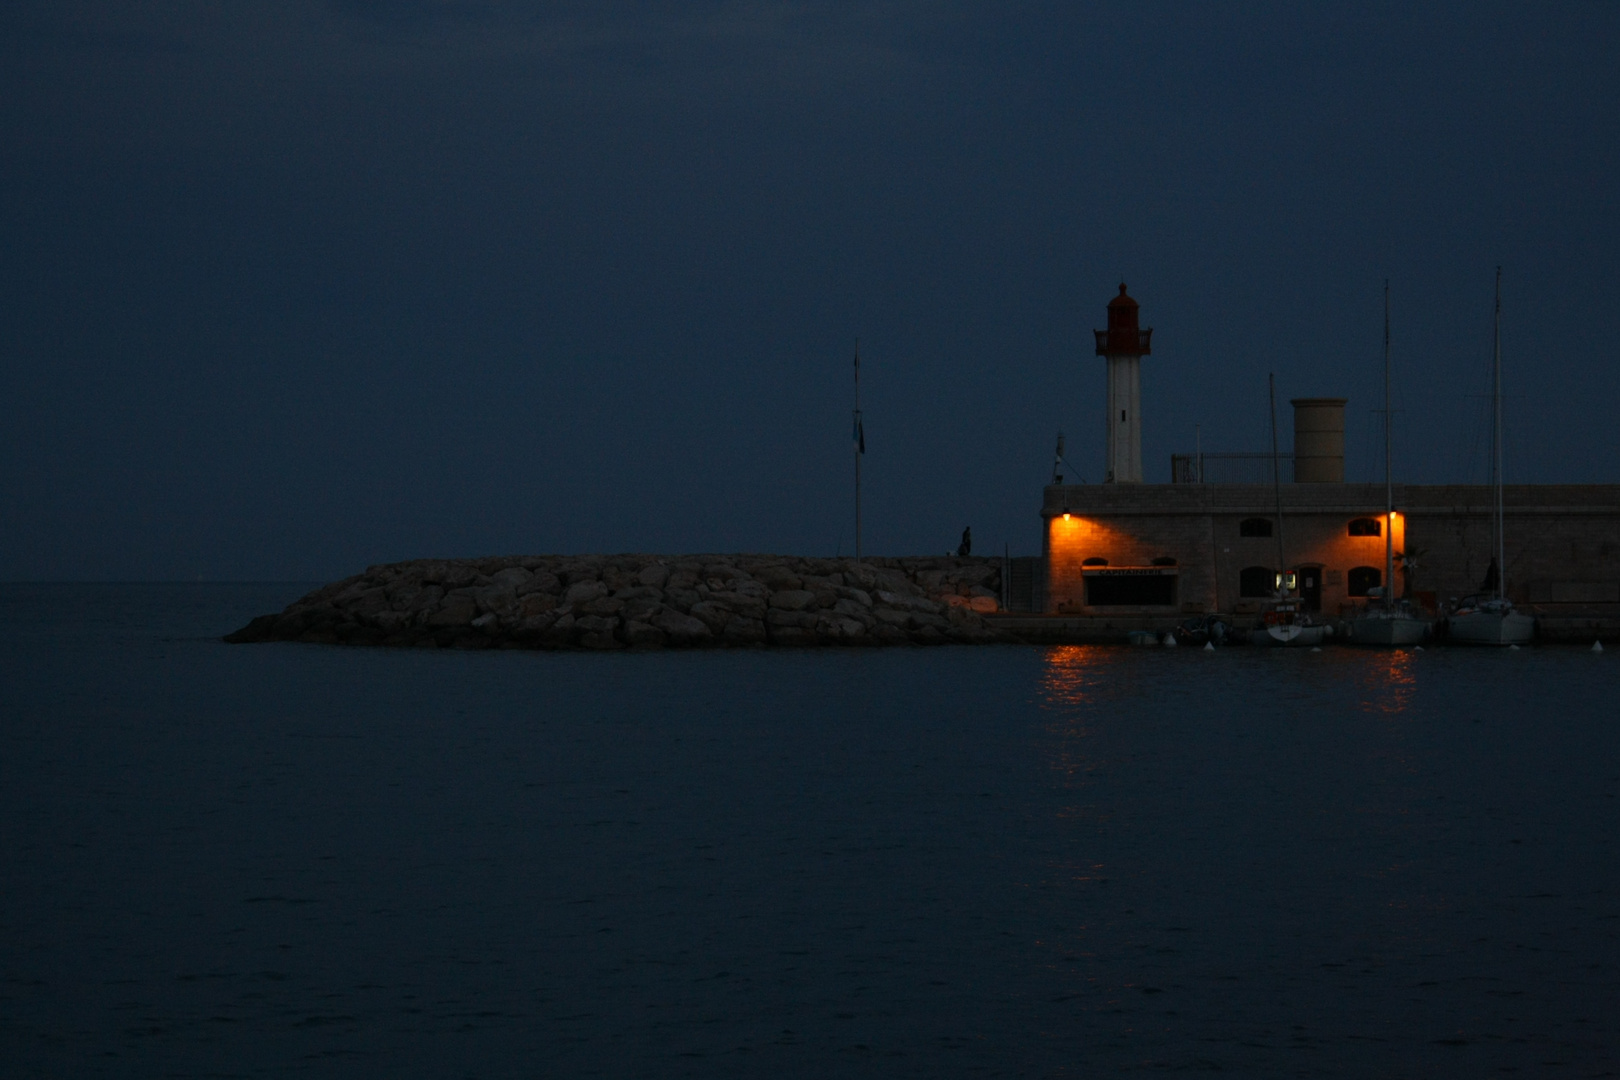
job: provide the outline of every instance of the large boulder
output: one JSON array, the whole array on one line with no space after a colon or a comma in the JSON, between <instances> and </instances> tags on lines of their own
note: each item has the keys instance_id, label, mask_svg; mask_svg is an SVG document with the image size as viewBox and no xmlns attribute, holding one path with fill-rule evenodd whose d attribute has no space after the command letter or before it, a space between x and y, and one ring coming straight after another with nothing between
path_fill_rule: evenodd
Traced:
<instances>
[{"instance_id":1,"label":"large boulder","mask_svg":"<svg viewBox=\"0 0 1620 1080\"><path fill-rule=\"evenodd\" d=\"M873 613L870 605L863 606L856 601L848 599L839 599L832 607L832 612L855 619L865 625L870 624L873 620Z\"/></svg>"},{"instance_id":2,"label":"large boulder","mask_svg":"<svg viewBox=\"0 0 1620 1080\"><path fill-rule=\"evenodd\" d=\"M656 597L637 597L626 601L620 614L623 619L650 623L655 615L665 607Z\"/></svg>"},{"instance_id":3,"label":"large boulder","mask_svg":"<svg viewBox=\"0 0 1620 1080\"><path fill-rule=\"evenodd\" d=\"M549 647L557 648L566 647L572 644L576 635L576 617L570 612L564 611L561 615L551 620L541 633L541 642Z\"/></svg>"},{"instance_id":4,"label":"large boulder","mask_svg":"<svg viewBox=\"0 0 1620 1080\"><path fill-rule=\"evenodd\" d=\"M476 590L475 599L481 612L494 614L498 616L513 615L519 610L519 601L514 587L500 583L494 583Z\"/></svg>"},{"instance_id":5,"label":"large boulder","mask_svg":"<svg viewBox=\"0 0 1620 1080\"><path fill-rule=\"evenodd\" d=\"M879 607L874 609L872 613L875 619L882 623L899 628L904 628L910 624L910 615L908 611L885 607Z\"/></svg>"},{"instance_id":6,"label":"large boulder","mask_svg":"<svg viewBox=\"0 0 1620 1080\"><path fill-rule=\"evenodd\" d=\"M708 603L721 605L740 616L755 619L764 619L767 609L767 603L763 598L740 592L711 592ZM693 614L698 614L694 609Z\"/></svg>"},{"instance_id":7,"label":"large boulder","mask_svg":"<svg viewBox=\"0 0 1620 1080\"><path fill-rule=\"evenodd\" d=\"M520 618L527 619L552 610L557 607L557 595L540 592L531 592L521 596L518 606L518 613Z\"/></svg>"},{"instance_id":8,"label":"large boulder","mask_svg":"<svg viewBox=\"0 0 1620 1080\"><path fill-rule=\"evenodd\" d=\"M713 640L713 633L704 622L697 618L667 608L653 617L652 625L665 632L671 644L687 646L706 644Z\"/></svg>"},{"instance_id":9,"label":"large boulder","mask_svg":"<svg viewBox=\"0 0 1620 1080\"><path fill-rule=\"evenodd\" d=\"M843 643L850 643L866 640L866 627L861 621L845 616L824 612L818 617L815 629L818 635L825 640Z\"/></svg>"},{"instance_id":10,"label":"large boulder","mask_svg":"<svg viewBox=\"0 0 1620 1080\"><path fill-rule=\"evenodd\" d=\"M603 583L593 577L570 584L562 599L562 605L577 609L593 600L608 595L610 589Z\"/></svg>"},{"instance_id":11,"label":"large boulder","mask_svg":"<svg viewBox=\"0 0 1620 1080\"><path fill-rule=\"evenodd\" d=\"M753 573L754 578L773 592L802 589L802 579L780 564L758 568Z\"/></svg>"},{"instance_id":12,"label":"large boulder","mask_svg":"<svg viewBox=\"0 0 1620 1080\"><path fill-rule=\"evenodd\" d=\"M795 628L812 629L817 623L817 614L812 611L790 611L777 608L773 608L768 613L765 622L768 627L775 628L791 627Z\"/></svg>"},{"instance_id":13,"label":"large boulder","mask_svg":"<svg viewBox=\"0 0 1620 1080\"><path fill-rule=\"evenodd\" d=\"M510 588L515 591L529 581L533 576L532 572L520 566L511 566L500 570L490 575L491 585L498 588Z\"/></svg>"},{"instance_id":14,"label":"large boulder","mask_svg":"<svg viewBox=\"0 0 1620 1080\"><path fill-rule=\"evenodd\" d=\"M652 648L663 646L666 638L664 631L645 622L634 620L626 620L623 633L625 643L631 647Z\"/></svg>"},{"instance_id":15,"label":"large boulder","mask_svg":"<svg viewBox=\"0 0 1620 1080\"><path fill-rule=\"evenodd\" d=\"M768 642L768 633L765 621L758 619L739 616L727 623L722 636L726 643L734 645L762 645Z\"/></svg>"},{"instance_id":16,"label":"large boulder","mask_svg":"<svg viewBox=\"0 0 1620 1080\"><path fill-rule=\"evenodd\" d=\"M559 593L562 587L559 579L555 574L548 571L534 570L527 581L517 587L517 592L520 597L532 592L541 592L553 594Z\"/></svg>"},{"instance_id":17,"label":"large boulder","mask_svg":"<svg viewBox=\"0 0 1620 1080\"><path fill-rule=\"evenodd\" d=\"M477 600L473 590L464 588L455 590L447 594L438 608L427 617L426 624L433 627L452 627L469 625L479 615Z\"/></svg>"},{"instance_id":18,"label":"large boulder","mask_svg":"<svg viewBox=\"0 0 1620 1080\"><path fill-rule=\"evenodd\" d=\"M412 612L418 612L435 609L444 598L445 590L441 585L431 584L425 586L411 594L405 609Z\"/></svg>"},{"instance_id":19,"label":"large boulder","mask_svg":"<svg viewBox=\"0 0 1620 1080\"><path fill-rule=\"evenodd\" d=\"M620 621L616 616L585 615L575 619L579 634L578 639L581 646L593 649L612 649L621 647L623 643L616 637Z\"/></svg>"},{"instance_id":20,"label":"large boulder","mask_svg":"<svg viewBox=\"0 0 1620 1080\"><path fill-rule=\"evenodd\" d=\"M735 613L724 605L711 600L695 603L690 610L690 616L700 620L715 634L721 633L726 625L735 617Z\"/></svg>"},{"instance_id":21,"label":"large boulder","mask_svg":"<svg viewBox=\"0 0 1620 1080\"><path fill-rule=\"evenodd\" d=\"M224 637L224 641L231 643L252 643L273 640L275 628L281 616L276 614L268 614L253 618L246 626Z\"/></svg>"},{"instance_id":22,"label":"large boulder","mask_svg":"<svg viewBox=\"0 0 1620 1080\"><path fill-rule=\"evenodd\" d=\"M799 589L785 589L771 593L770 607L790 611L799 611L812 607L816 601L816 594L807 590Z\"/></svg>"},{"instance_id":23,"label":"large boulder","mask_svg":"<svg viewBox=\"0 0 1620 1080\"><path fill-rule=\"evenodd\" d=\"M769 643L779 646L806 646L819 645L821 641L814 629L790 626L767 625Z\"/></svg>"}]
</instances>

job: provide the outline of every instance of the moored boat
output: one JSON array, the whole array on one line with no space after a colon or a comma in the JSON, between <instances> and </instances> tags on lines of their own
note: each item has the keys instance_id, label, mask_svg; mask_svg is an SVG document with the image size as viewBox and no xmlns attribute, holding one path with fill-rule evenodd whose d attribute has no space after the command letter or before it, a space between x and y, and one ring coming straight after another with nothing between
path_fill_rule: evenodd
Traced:
<instances>
[{"instance_id":1,"label":"moored boat","mask_svg":"<svg viewBox=\"0 0 1620 1080\"><path fill-rule=\"evenodd\" d=\"M1405 600L1395 601L1393 597L1394 553L1393 547L1394 505L1392 479L1392 428L1391 424L1389 283L1385 281L1384 372L1385 405L1384 412L1386 477L1386 513L1383 524L1386 557L1383 583L1376 591L1377 595L1347 626L1347 638L1354 644L1372 646L1395 646L1419 644L1430 636L1433 624Z\"/></svg>"},{"instance_id":2,"label":"moored boat","mask_svg":"<svg viewBox=\"0 0 1620 1080\"><path fill-rule=\"evenodd\" d=\"M1446 640L1458 643L1505 646L1528 644L1535 638L1535 620L1532 616L1516 611L1511 602L1501 597L1469 596L1458 602L1456 610L1449 614L1446 621Z\"/></svg>"},{"instance_id":3,"label":"moored boat","mask_svg":"<svg viewBox=\"0 0 1620 1080\"><path fill-rule=\"evenodd\" d=\"M1331 636L1333 628L1312 618L1303 599L1296 591L1297 579L1295 573L1283 571L1277 573L1274 581L1275 593L1263 612L1259 624L1249 631L1247 639L1251 645L1317 647ZM1279 567L1287 567L1283 535L1283 517L1275 407L1275 375L1269 375L1268 382L1272 452L1272 464L1276 519L1277 559Z\"/></svg>"},{"instance_id":4,"label":"moored boat","mask_svg":"<svg viewBox=\"0 0 1620 1080\"><path fill-rule=\"evenodd\" d=\"M1493 393L1492 470L1495 499L1494 514L1494 559L1483 588L1490 591L1490 596L1471 596L1454 604L1446 620L1446 639L1459 643L1503 646L1528 644L1535 636L1534 617L1515 611L1506 594L1505 519L1503 502L1500 301L1501 270L1497 267L1493 338Z\"/></svg>"},{"instance_id":5,"label":"moored boat","mask_svg":"<svg viewBox=\"0 0 1620 1080\"><path fill-rule=\"evenodd\" d=\"M1285 646L1308 647L1320 646L1332 636L1332 626L1314 620L1304 608L1302 599L1283 592L1269 604L1262 616L1261 623L1249 632L1248 639L1252 646Z\"/></svg>"},{"instance_id":6,"label":"moored boat","mask_svg":"<svg viewBox=\"0 0 1620 1080\"><path fill-rule=\"evenodd\" d=\"M1403 600L1389 607L1369 606L1363 613L1349 622L1346 639L1353 644L1376 646L1396 646L1421 644L1432 636L1434 623Z\"/></svg>"}]
</instances>

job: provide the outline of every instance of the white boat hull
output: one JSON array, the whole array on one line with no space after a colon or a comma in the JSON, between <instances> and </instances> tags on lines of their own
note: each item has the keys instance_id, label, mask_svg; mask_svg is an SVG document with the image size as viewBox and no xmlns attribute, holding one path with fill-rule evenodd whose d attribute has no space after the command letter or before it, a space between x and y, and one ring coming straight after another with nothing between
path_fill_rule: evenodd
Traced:
<instances>
[{"instance_id":1,"label":"white boat hull","mask_svg":"<svg viewBox=\"0 0 1620 1080\"><path fill-rule=\"evenodd\" d=\"M1430 636L1431 623L1427 620L1403 616L1386 617L1364 616L1351 620L1349 639L1353 644L1375 646L1395 646L1420 644Z\"/></svg>"},{"instance_id":2,"label":"white boat hull","mask_svg":"<svg viewBox=\"0 0 1620 1080\"><path fill-rule=\"evenodd\" d=\"M1452 616L1447 623L1447 639L1456 643L1507 646L1527 644L1534 638L1535 621L1533 617L1516 612L1493 612L1475 611Z\"/></svg>"},{"instance_id":3,"label":"white boat hull","mask_svg":"<svg viewBox=\"0 0 1620 1080\"><path fill-rule=\"evenodd\" d=\"M1249 637L1250 644L1255 646L1312 647L1320 646L1327 641L1331 634L1331 627L1324 625L1310 625L1289 624L1262 627L1251 630Z\"/></svg>"}]
</instances>

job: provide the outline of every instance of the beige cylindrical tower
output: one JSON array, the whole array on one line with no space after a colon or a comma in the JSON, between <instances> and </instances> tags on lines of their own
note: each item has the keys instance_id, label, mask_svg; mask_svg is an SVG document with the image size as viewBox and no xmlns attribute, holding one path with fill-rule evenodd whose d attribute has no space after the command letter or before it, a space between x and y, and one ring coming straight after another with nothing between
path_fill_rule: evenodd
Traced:
<instances>
[{"instance_id":1,"label":"beige cylindrical tower","mask_svg":"<svg viewBox=\"0 0 1620 1080\"><path fill-rule=\"evenodd\" d=\"M1344 479L1344 407L1349 399L1337 398L1304 398L1291 400L1294 410L1294 479L1296 483L1342 483Z\"/></svg>"}]
</instances>

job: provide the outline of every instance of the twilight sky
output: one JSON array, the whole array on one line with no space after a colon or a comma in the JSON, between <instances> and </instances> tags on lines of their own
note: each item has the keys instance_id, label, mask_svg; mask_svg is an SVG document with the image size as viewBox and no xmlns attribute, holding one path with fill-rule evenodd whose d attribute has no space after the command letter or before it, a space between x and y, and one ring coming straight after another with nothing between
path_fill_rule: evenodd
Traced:
<instances>
[{"instance_id":1,"label":"twilight sky","mask_svg":"<svg viewBox=\"0 0 1620 1080\"><path fill-rule=\"evenodd\" d=\"M867 550L887 554L945 552L971 522L980 550L1038 551L1040 495L1060 428L1081 474L1101 479L1103 376L1090 336L1122 279L1156 332L1142 382L1148 480L1161 483L1200 425L1206 451L1266 447L1266 372L1276 371L1286 446L1293 396L1348 395L1349 477L1380 478L1382 279L1393 280L1397 477L1416 483L1483 480L1493 268L1503 265L1509 481L1620 482L1620 62L1620 4L1240 5L1023 3L400 0L154 1L10 0L0 23L0 579L321 579L402 557L559 551L771 551L826 555L853 547L850 355L862 342Z\"/></svg>"}]
</instances>

